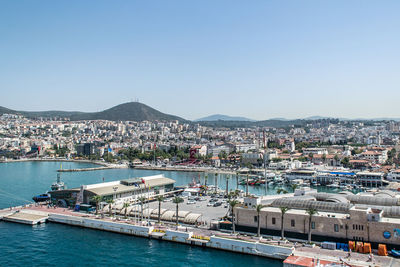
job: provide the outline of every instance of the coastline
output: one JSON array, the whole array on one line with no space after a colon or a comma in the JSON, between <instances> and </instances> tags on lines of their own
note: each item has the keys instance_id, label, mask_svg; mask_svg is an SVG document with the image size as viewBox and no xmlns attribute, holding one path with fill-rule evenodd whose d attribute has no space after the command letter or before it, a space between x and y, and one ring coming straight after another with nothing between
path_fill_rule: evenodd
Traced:
<instances>
[{"instance_id":1,"label":"coastline","mask_svg":"<svg viewBox=\"0 0 400 267\"><path fill-rule=\"evenodd\" d=\"M40 158L33 158L29 159L27 158L25 159L14 159L0 160L0 163L6 163L25 162L70 162L85 163L89 163L104 166L108 166L108 164L104 162L88 160L67 159L55 158L48 158L44 159Z\"/></svg>"},{"instance_id":2,"label":"coastline","mask_svg":"<svg viewBox=\"0 0 400 267\"><path fill-rule=\"evenodd\" d=\"M225 174L236 175L235 171L226 170L222 169L207 168L201 167L196 167L190 168L192 167L187 168L183 167L163 167L147 165L139 165L132 168L135 169L148 170L169 171L190 172L214 173ZM241 176L244 174L238 174Z\"/></svg>"},{"instance_id":3,"label":"coastline","mask_svg":"<svg viewBox=\"0 0 400 267\"><path fill-rule=\"evenodd\" d=\"M113 169L128 168L128 166L124 164L115 164L99 161L86 160L68 159L70 160L64 159L40 159L34 158L36 159L16 159L18 160L11 159L13 160L0 161L0 163L8 163L29 162L65 162L86 163L98 165L101 167L92 167L76 169L60 169L56 171L60 172L73 172L92 171L108 169Z\"/></svg>"},{"instance_id":4,"label":"coastline","mask_svg":"<svg viewBox=\"0 0 400 267\"><path fill-rule=\"evenodd\" d=\"M103 217L99 215L73 212L64 208L51 208L44 206L28 205L24 206L15 207L11 210L7 209L0 210L0 218L11 223L21 223L31 225L44 223L47 222L68 225L72 227L90 228L96 230L110 232L144 238L155 239L161 241L180 243L186 245L200 247L210 249L228 251L232 253L245 254L267 258L280 261L307 261L319 260L338 265L343 262L352 266L372 266L367 254L355 252L350 257L346 257L348 252L337 250L324 249L318 246L298 246L296 241L291 240L279 241L278 237L273 237L259 238L244 232L235 234L202 228L181 226L177 227L171 222L160 224L153 223L151 225L135 222L129 219L124 219L116 217ZM399 260L392 257L382 256L375 255L374 258L373 266L398 266ZM19 214L28 217L20 219L12 220L7 219L7 217ZM34 221L31 217L42 217L46 219L39 222Z\"/></svg>"},{"instance_id":5,"label":"coastline","mask_svg":"<svg viewBox=\"0 0 400 267\"><path fill-rule=\"evenodd\" d=\"M70 159L52 158L48 158L44 159L38 158L34 158L26 159L14 159L0 160L0 163L6 163L29 162L67 162L86 163L95 164L103 167L99 167L76 169L67 169L57 170L60 172L68 172L87 171L91 171L107 169L130 168L124 164L117 164L109 163L101 161L87 160ZM133 169L147 170L166 171L189 172L212 173L236 175L236 171L221 169L217 169L210 167L166 167L147 165L137 165ZM245 174L239 174L239 176L243 176Z\"/></svg>"}]
</instances>

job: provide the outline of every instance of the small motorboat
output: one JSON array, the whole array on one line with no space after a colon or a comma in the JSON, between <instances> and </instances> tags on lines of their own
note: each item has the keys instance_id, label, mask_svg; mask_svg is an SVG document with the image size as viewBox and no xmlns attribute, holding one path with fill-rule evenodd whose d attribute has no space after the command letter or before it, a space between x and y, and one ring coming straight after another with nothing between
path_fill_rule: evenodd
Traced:
<instances>
[{"instance_id":1,"label":"small motorboat","mask_svg":"<svg viewBox=\"0 0 400 267\"><path fill-rule=\"evenodd\" d=\"M46 193L44 194L38 195L33 197L32 199L37 203L42 202L46 202L50 200L50 195Z\"/></svg>"}]
</instances>

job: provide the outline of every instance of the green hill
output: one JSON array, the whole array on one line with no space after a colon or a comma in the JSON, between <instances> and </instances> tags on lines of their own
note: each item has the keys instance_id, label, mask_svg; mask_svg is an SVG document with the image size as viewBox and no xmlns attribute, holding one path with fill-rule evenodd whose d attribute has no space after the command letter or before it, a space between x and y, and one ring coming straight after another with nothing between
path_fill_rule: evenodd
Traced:
<instances>
[{"instance_id":1,"label":"green hill","mask_svg":"<svg viewBox=\"0 0 400 267\"><path fill-rule=\"evenodd\" d=\"M11 110L0 106L0 115L5 113L12 114L21 114L25 116L30 118L45 117L65 117L69 118L74 121L81 120L100 120L123 121L170 121L177 120L182 122L186 121L185 119L175 116L163 113L144 104L136 102L131 102L125 103L100 112L79 112L71 111L73 112L63 111L42 111L38 112L20 111Z\"/></svg>"}]
</instances>

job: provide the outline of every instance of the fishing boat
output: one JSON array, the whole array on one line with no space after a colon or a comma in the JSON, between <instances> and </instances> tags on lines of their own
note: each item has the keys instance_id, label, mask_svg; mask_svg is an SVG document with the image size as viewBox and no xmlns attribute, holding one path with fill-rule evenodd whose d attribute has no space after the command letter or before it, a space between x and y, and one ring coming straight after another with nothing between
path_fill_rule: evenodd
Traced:
<instances>
[{"instance_id":1,"label":"fishing boat","mask_svg":"<svg viewBox=\"0 0 400 267\"><path fill-rule=\"evenodd\" d=\"M331 183L333 184L328 184L327 187L334 188L340 188L340 185L337 183Z\"/></svg>"}]
</instances>

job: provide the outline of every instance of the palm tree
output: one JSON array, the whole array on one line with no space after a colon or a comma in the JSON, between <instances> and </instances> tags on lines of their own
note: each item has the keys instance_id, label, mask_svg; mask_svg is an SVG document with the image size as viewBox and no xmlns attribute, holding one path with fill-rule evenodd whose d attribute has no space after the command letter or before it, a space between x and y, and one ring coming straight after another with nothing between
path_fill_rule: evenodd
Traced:
<instances>
[{"instance_id":1,"label":"palm tree","mask_svg":"<svg viewBox=\"0 0 400 267\"><path fill-rule=\"evenodd\" d=\"M127 209L130 205L130 203L126 202L123 204L123 208L125 209L124 215L126 220L127 216Z\"/></svg>"},{"instance_id":2,"label":"palm tree","mask_svg":"<svg viewBox=\"0 0 400 267\"><path fill-rule=\"evenodd\" d=\"M229 200L229 205L231 209L231 213L232 225L233 234L235 234L235 230L234 215L234 207L240 203L236 200L231 200L230 202Z\"/></svg>"},{"instance_id":3,"label":"palm tree","mask_svg":"<svg viewBox=\"0 0 400 267\"><path fill-rule=\"evenodd\" d=\"M292 184L291 186L294 192L299 186L298 184Z\"/></svg>"},{"instance_id":4,"label":"palm tree","mask_svg":"<svg viewBox=\"0 0 400 267\"><path fill-rule=\"evenodd\" d=\"M259 204L256 206L257 216L257 237L260 237L261 236L260 231L261 230L260 227L261 229L260 224L260 215L261 209L265 206L261 204Z\"/></svg>"},{"instance_id":5,"label":"palm tree","mask_svg":"<svg viewBox=\"0 0 400 267\"><path fill-rule=\"evenodd\" d=\"M156 197L156 199L158 202L158 222L160 225L160 219L161 213L160 215L161 209L161 202L165 201L164 200L164 197L160 195Z\"/></svg>"},{"instance_id":6,"label":"palm tree","mask_svg":"<svg viewBox=\"0 0 400 267\"><path fill-rule=\"evenodd\" d=\"M246 184L246 198L248 195L248 190L249 180L249 176L247 173Z\"/></svg>"},{"instance_id":7,"label":"palm tree","mask_svg":"<svg viewBox=\"0 0 400 267\"><path fill-rule=\"evenodd\" d=\"M282 188L278 188L276 192L278 193L276 194L281 194L281 193L285 194L289 192L288 191Z\"/></svg>"},{"instance_id":8,"label":"palm tree","mask_svg":"<svg viewBox=\"0 0 400 267\"><path fill-rule=\"evenodd\" d=\"M206 173L205 178L204 182L205 180L205 195L207 195L207 184L208 176Z\"/></svg>"},{"instance_id":9,"label":"palm tree","mask_svg":"<svg viewBox=\"0 0 400 267\"><path fill-rule=\"evenodd\" d=\"M146 198L144 197L140 197L139 199L141 207L141 221L143 221L143 205L146 200Z\"/></svg>"},{"instance_id":10,"label":"palm tree","mask_svg":"<svg viewBox=\"0 0 400 267\"><path fill-rule=\"evenodd\" d=\"M178 218L179 204L183 202L184 201L183 198L179 197L174 197L172 201L176 204L176 229L178 229Z\"/></svg>"},{"instance_id":11,"label":"palm tree","mask_svg":"<svg viewBox=\"0 0 400 267\"><path fill-rule=\"evenodd\" d=\"M317 209L313 208L308 208L306 211L306 212L309 216L309 227L308 238L308 242L311 243L311 233L312 231L311 227L312 221L312 216L317 215L315 214L319 214L318 213Z\"/></svg>"},{"instance_id":12,"label":"palm tree","mask_svg":"<svg viewBox=\"0 0 400 267\"><path fill-rule=\"evenodd\" d=\"M231 176L226 176L226 194L227 196L229 191L228 190L228 185L230 177Z\"/></svg>"},{"instance_id":13,"label":"palm tree","mask_svg":"<svg viewBox=\"0 0 400 267\"><path fill-rule=\"evenodd\" d=\"M291 208L284 206L280 207L279 207L281 211L281 239L284 239L284 217L285 213Z\"/></svg>"},{"instance_id":14,"label":"palm tree","mask_svg":"<svg viewBox=\"0 0 400 267\"><path fill-rule=\"evenodd\" d=\"M237 197L236 196L236 195L234 191L230 191L227 197L229 202L231 200Z\"/></svg>"},{"instance_id":15,"label":"palm tree","mask_svg":"<svg viewBox=\"0 0 400 267\"><path fill-rule=\"evenodd\" d=\"M96 215L98 214L99 206L99 204L102 200L103 199L102 196L98 195L96 195L91 198L93 202L94 201L96 204Z\"/></svg>"},{"instance_id":16,"label":"palm tree","mask_svg":"<svg viewBox=\"0 0 400 267\"><path fill-rule=\"evenodd\" d=\"M107 202L109 206L109 212L110 218L112 215L112 205L114 202L114 200L112 199L108 199Z\"/></svg>"},{"instance_id":17,"label":"palm tree","mask_svg":"<svg viewBox=\"0 0 400 267\"><path fill-rule=\"evenodd\" d=\"M215 193L217 193L217 189L218 179L218 173L215 173Z\"/></svg>"},{"instance_id":18,"label":"palm tree","mask_svg":"<svg viewBox=\"0 0 400 267\"><path fill-rule=\"evenodd\" d=\"M236 190L238 190L239 180L238 181L239 177L239 172L236 172Z\"/></svg>"}]
</instances>

